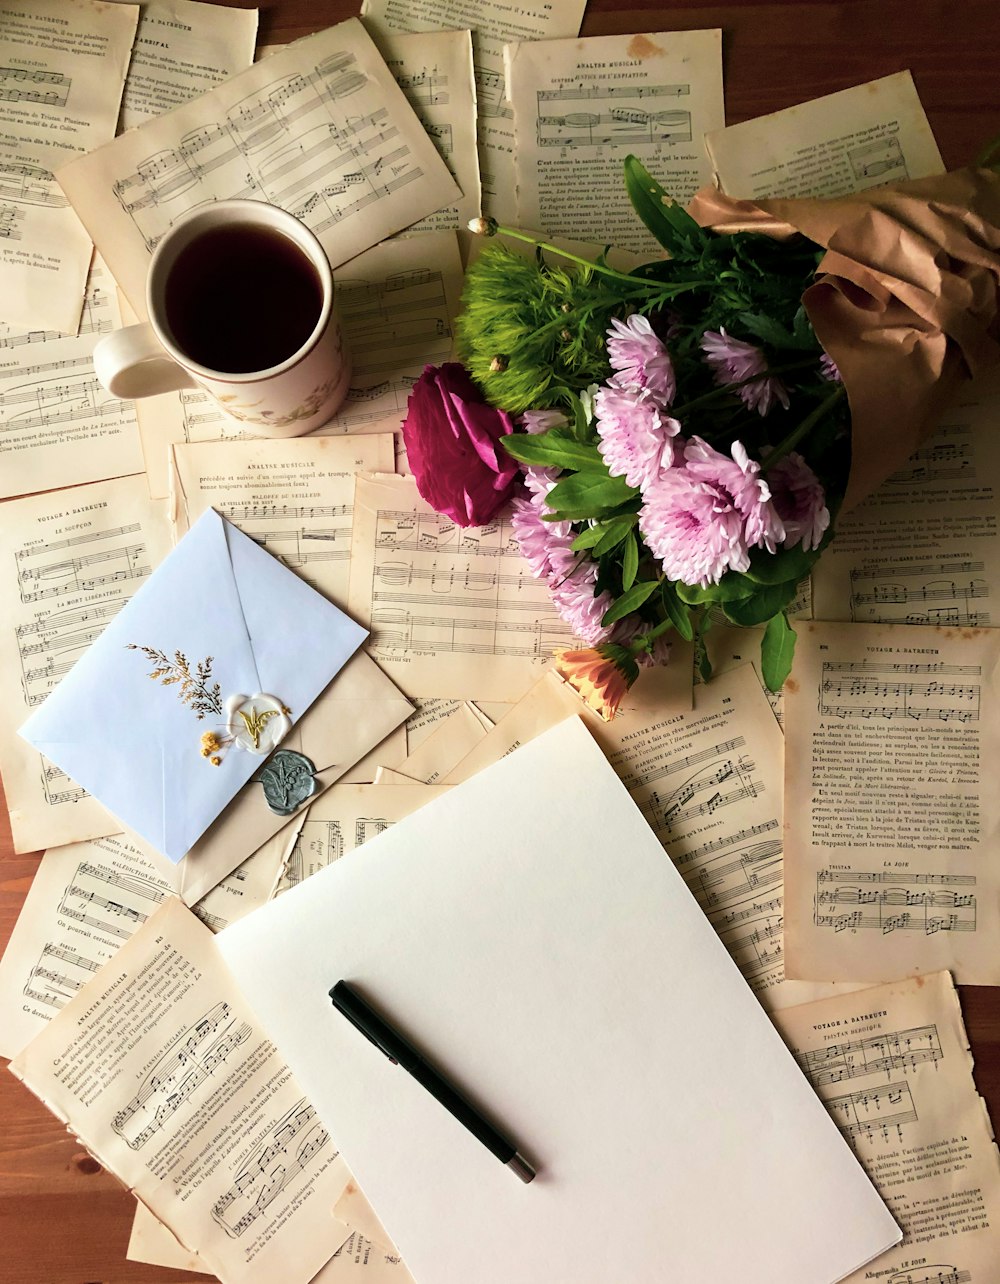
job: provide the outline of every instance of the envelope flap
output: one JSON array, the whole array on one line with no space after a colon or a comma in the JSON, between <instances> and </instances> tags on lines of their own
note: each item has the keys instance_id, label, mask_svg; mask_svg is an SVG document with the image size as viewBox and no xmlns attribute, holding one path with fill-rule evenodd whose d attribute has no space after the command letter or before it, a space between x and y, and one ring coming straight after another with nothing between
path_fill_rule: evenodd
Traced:
<instances>
[{"instance_id":1,"label":"envelope flap","mask_svg":"<svg viewBox=\"0 0 1000 1284\"><path fill-rule=\"evenodd\" d=\"M293 722L299 718L367 637L366 631L232 524L223 523L241 612L255 657L260 683L255 690L273 692L289 706Z\"/></svg>"}]
</instances>

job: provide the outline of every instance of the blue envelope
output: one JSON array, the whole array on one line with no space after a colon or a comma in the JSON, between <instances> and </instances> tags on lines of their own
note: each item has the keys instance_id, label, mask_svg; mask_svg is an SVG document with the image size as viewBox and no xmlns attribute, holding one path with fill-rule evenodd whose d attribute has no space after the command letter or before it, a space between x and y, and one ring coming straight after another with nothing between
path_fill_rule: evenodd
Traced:
<instances>
[{"instance_id":1,"label":"blue envelope","mask_svg":"<svg viewBox=\"0 0 1000 1284\"><path fill-rule=\"evenodd\" d=\"M179 862L322 692L368 635L361 627L215 511L206 512L20 730L21 735L171 861ZM302 780L302 767L290 753L275 778Z\"/></svg>"}]
</instances>

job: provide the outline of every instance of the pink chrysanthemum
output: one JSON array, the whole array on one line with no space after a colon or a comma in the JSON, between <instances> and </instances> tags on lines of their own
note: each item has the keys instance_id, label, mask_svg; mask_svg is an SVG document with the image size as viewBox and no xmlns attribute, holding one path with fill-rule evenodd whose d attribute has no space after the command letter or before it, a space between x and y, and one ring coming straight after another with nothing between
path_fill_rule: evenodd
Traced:
<instances>
[{"instance_id":1,"label":"pink chrysanthemum","mask_svg":"<svg viewBox=\"0 0 1000 1284\"><path fill-rule=\"evenodd\" d=\"M842 376L836 363L825 351L821 356L819 364L821 377L832 382L843 382Z\"/></svg>"},{"instance_id":2,"label":"pink chrysanthemum","mask_svg":"<svg viewBox=\"0 0 1000 1284\"><path fill-rule=\"evenodd\" d=\"M520 417L521 424L526 432L533 435L545 432L553 428L567 426L568 420L563 413L555 409L525 410Z\"/></svg>"},{"instance_id":3,"label":"pink chrysanthemum","mask_svg":"<svg viewBox=\"0 0 1000 1284\"><path fill-rule=\"evenodd\" d=\"M547 581L553 573L551 554L565 543L553 537L553 524L544 522L538 506L522 498L515 498L511 505L511 526L521 554L527 562L533 576Z\"/></svg>"},{"instance_id":4,"label":"pink chrysanthemum","mask_svg":"<svg viewBox=\"0 0 1000 1284\"><path fill-rule=\"evenodd\" d=\"M600 439L599 450L612 476L624 476L628 484L643 491L674 463L674 439L680 431L680 423L663 412L649 395L641 391L607 386L600 389L595 396L596 429Z\"/></svg>"},{"instance_id":5,"label":"pink chrysanthemum","mask_svg":"<svg viewBox=\"0 0 1000 1284\"><path fill-rule=\"evenodd\" d=\"M809 551L818 547L830 523L830 514L825 502L824 489L813 471L800 454L792 451L768 471L773 503L784 525L786 547L801 543L803 550Z\"/></svg>"},{"instance_id":6,"label":"pink chrysanthemum","mask_svg":"<svg viewBox=\"0 0 1000 1284\"><path fill-rule=\"evenodd\" d=\"M743 518L725 487L696 479L685 466L669 470L646 494L644 506L640 509L639 524L646 544L659 560L668 579L705 587L717 582L727 570L744 571L749 565L749 555L743 536Z\"/></svg>"},{"instance_id":7,"label":"pink chrysanthemum","mask_svg":"<svg viewBox=\"0 0 1000 1284\"><path fill-rule=\"evenodd\" d=\"M609 641L626 648L638 637L648 632L653 627L649 621L644 620L637 614L633 613L625 617L613 626ZM642 650L635 654L636 662L642 667L664 666L670 661L672 650L672 645L669 635L662 634L653 639L650 651Z\"/></svg>"},{"instance_id":8,"label":"pink chrysanthemum","mask_svg":"<svg viewBox=\"0 0 1000 1284\"><path fill-rule=\"evenodd\" d=\"M610 364L617 373L610 381L619 387L630 387L645 390L664 408L672 402L676 389L676 377L669 353L646 318L635 312L623 322L614 317L607 332L607 351Z\"/></svg>"},{"instance_id":9,"label":"pink chrysanthemum","mask_svg":"<svg viewBox=\"0 0 1000 1284\"><path fill-rule=\"evenodd\" d=\"M742 442L734 441L731 457L720 454L701 439L694 436L685 448L686 467L696 479L722 486L732 497L735 506L744 519L743 539L748 547L763 546L772 554L785 537L784 527L771 499L770 487L760 476L760 465L749 458Z\"/></svg>"},{"instance_id":10,"label":"pink chrysanthemum","mask_svg":"<svg viewBox=\"0 0 1000 1284\"><path fill-rule=\"evenodd\" d=\"M591 646L608 639L610 629L601 625L602 617L613 604L613 598L606 590L595 596L594 589L597 577L597 564L589 559L581 561L579 555L566 548L554 550L551 556L553 575L549 585L551 595L558 612L576 636Z\"/></svg>"},{"instance_id":11,"label":"pink chrysanthemum","mask_svg":"<svg viewBox=\"0 0 1000 1284\"><path fill-rule=\"evenodd\" d=\"M707 362L713 371L716 383L723 386L740 383L758 374L762 377L735 389L736 393L749 409L755 409L764 417L777 401L787 409L789 405L789 394L778 378L767 375L767 359L760 347L728 336L724 328L719 331L705 331L700 342Z\"/></svg>"}]
</instances>

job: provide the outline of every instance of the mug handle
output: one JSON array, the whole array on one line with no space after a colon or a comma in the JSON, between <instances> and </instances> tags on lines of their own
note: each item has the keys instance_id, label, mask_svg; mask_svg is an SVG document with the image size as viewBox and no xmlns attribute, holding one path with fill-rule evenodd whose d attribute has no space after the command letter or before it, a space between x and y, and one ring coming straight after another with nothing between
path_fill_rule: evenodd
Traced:
<instances>
[{"instance_id":1,"label":"mug handle","mask_svg":"<svg viewBox=\"0 0 1000 1284\"><path fill-rule=\"evenodd\" d=\"M101 385L114 396L127 400L154 395L187 387L199 386L194 378L168 354L156 338L153 328L147 324L139 324L116 331L100 339L93 351L95 372Z\"/></svg>"}]
</instances>

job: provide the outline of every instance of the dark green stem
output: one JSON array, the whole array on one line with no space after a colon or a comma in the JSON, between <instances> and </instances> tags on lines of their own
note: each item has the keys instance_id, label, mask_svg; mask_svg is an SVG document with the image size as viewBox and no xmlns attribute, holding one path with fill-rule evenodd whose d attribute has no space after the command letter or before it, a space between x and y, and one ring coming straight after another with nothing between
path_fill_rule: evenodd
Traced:
<instances>
[{"instance_id":1,"label":"dark green stem","mask_svg":"<svg viewBox=\"0 0 1000 1284\"><path fill-rule=\"evenodd\" d=\"M759 382L766 378L817 365L817 358L810 358L787 363L769 368L759 373L742 380L722 385L677 407L671 407L669 412L672 417L679 418L693 409L699 409L707 404L724 399L727 395L742 387Z\"/></svg>"},{"instance_id":2,"label":"dark green stem","mask_svg":"<svg viewBox=\"0 0 1000 1284\"><path fill-rule=\"evenodd\" d=\"M846 394L843 384L837 384L831 393L810 412L767 456L761 465L761 472L765 473L774 465L790 453L799 443L826 415Z\"/></svg>"},{"instance_id":3,"label":"dark green stem","mask_svg":"<svg viewBox=\"0 0 1000 1284\"><path fill-rule=\"evenodd\" d=\"M663 282L652 281L632 274L622 272L562 249L551 243L540 240L519 230L502 225L497 225L495 234L501 235L533 245L545 251L564 258L616 280L628 283L632 288L647 293L663 293L666 287ZM681 283L684 289L714 287L715 281Z\"/></svg>"}]
</instances>

